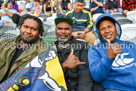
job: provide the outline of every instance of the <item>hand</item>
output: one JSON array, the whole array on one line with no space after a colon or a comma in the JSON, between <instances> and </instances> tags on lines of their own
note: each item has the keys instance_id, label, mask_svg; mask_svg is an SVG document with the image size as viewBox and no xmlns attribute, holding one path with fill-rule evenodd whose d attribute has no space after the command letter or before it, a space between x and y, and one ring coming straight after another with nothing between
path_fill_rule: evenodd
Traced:
<instances>
[{"instance_id":1,"label":"hand","mask_svg":"<svg viewBox=\"0 0 136 91\"><path fill-rule=\"evenodd\" d=\"M114 9L114 12L117 12L117 9Z\"/></svg>"},{"instance_id":2,"label":"hand","mask_svg":"<svg viewBox=\"0 0 136 91\"><path fill-rule=\"evenodd\" d=\"M103 4L100 2L99 1L98 6L103 7Z\"/></svg>"},{"instance_id":3,"label":"hand","mask_svg":"<svg viewBox=\"0 0 136 91\"><path fill-rule=\"evenodd\" d=\"M110 9L110 13L113 13L115 11L111 10Z\"/></svg>"},{"instance_id":4,"label":"hand","mask_svg":"<svg viewBox=\"0 0 136 91\"><path fill-rule=\"evenodd\" d=\"M79 39L83 39L85 35L85 33L84 32L80 32L83 34L78 35Z\"/></svg>"},{"instance_id":5,"label":"hand","mask_svg":"<svg viewBox=\"0 0 136 91\"><path fill-rule=\"evenodd\" d=\"M73 36L78 39L83 39L85 35L86 34L82 31L80 32L83 34L78 35L78 32L72 32L72 36Z\"/></svg>"},{"instance_id":6,"label":"hand","mask_svg":"<svg viewBox=\"0 0 136 91\"><path fill-rule=\"evenodd\" d=\"M73 55L73 49L71 49L71 52L67 59L64 61L62 65L64 72L68 69L74 68L75 67L81 64L85 64L85 62L80 62L80 61L77 56Z\"/></svg>"},{"instance_id":7,"label":"hand","mask_svg":"<svg viewBox=\"0 0 136 91\"><path fill-rule=\"evenodd\" d=\"M115 59L116 56L122 52L121 46L116 42L117 43L111 44L111 43L109 39L107 39L108 46L107 50L107 54L110 59Z\"/></svg>"}]
</instances>

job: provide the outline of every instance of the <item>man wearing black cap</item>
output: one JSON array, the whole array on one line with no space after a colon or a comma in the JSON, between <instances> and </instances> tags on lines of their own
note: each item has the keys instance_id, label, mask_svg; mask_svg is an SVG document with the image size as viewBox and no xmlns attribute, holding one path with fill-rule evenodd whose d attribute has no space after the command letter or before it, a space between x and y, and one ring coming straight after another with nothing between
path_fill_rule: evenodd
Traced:
<instances>
[{"instance_id":1,"label":"man wearing black cap","mask_svg":"<svg viewBox=\"0 0 136 91\"><path fill-rule=\"evenodd\" d=\"M55 19L56 28L56 32L57 40L55 43L57 49L57 53L59 58L59 60L64 72L66 84L68 89L68 91L93 91L93 82L90 75L88 65L88 61L87 56L88 50L87 43L83 41L80 41L76 39L72 36L72 27L73 23L72 19L64 17L60 17Z\"/></svg>"},{"instance_id":2,"label":"man wearing black cap","mask_svg":"<svg viewBox=\"0 0 136 91\"><path fill-rule=\"evenodd\" d=\"M90 44L94 45L94 41L96 40L96 36L91 32L89 31L91 31L93 26L91 13L85 10L84 11L85 5L86 5L85 0L75 0L74 5L75 5L75 9L72 10L66 13L65 15L69 17L73 20L73 29L72 34L75 38L79 39L83 39L84 40Z\"/></svg>"}]
</instances>

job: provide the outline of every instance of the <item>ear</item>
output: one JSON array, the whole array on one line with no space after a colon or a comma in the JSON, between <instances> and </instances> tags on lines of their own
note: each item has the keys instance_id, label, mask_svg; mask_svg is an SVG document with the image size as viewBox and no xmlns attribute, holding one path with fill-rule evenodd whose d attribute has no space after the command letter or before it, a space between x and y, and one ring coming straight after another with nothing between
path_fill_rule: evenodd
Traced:
<instances>
[{"instance_id":1,"label":"ear","mask_svg":"<svg viewBox=\"0 0 136 91\"><path fill-rule=\"evenodd\" d=\"M84 5L84 9L86 5L86 4L85 2Z\"/></svg>"},{"instance_id":2,"label":"ear","mask_svg":"<svg viewBox=\"0 0 136 91\"><path fill-rule=\"evenodd\" d=\"M74 6L76 3L77 2L74 2Z\"/></svg>"}]
</instances>

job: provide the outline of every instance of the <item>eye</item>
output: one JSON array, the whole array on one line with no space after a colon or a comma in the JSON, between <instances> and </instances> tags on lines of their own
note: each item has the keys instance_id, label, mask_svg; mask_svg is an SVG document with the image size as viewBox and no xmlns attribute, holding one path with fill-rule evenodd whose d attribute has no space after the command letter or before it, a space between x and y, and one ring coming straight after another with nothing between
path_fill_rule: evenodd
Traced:
<instances>
[{"instance_id":1,"label":"eye","mask_svg":"<svg viewBox=\"0 0 136 91\"><path fill-rule=\"evenodd\" d=\"M56 28L59 30L62 30L62 28L60 27Z\"/></svg>"},{"instance_id":2,"label":"eye","mask_svg":"<svg viewBox=\"0 0 136 91\"><path fill-rule=\"evenodd\" d=\"M105 29L106 28L101 28L100 31L104 31Z\"/></svg>"},{"instance_id":3,"label":"eye","mask_svg":"<svg viewBox=\"0 0 136 91\"><path fill-rule=\"evenodd\" d=\"M22 27L27 28L29 27L25 25Z\"/></svg>"},{"instance_id":4,"label":"eye","mask_svg":"<svg viewBox=\"0 0 136 91\"><path fill-rule=\"evenodd\" d=\"M108 28L112 28L112 26L108 26Z\"/></svg>"},{"instance_id":5,"label":"eye","mask_svg":"<svg viewBox=\"0 0 136 91\"><path fill-rule=\"evenodd\" d=\"M36 31L37 29L36 28L32 28L32 31Z\"/></svg>"},{"instance_id":6,"label":"eye","mask_svg":"<svg viewBox=\"0 0 136 91\"><path fill-rule=\"evenodd\" d=\"M70 28L65 28L65 30L70 30Z\"/></svg>"}]
</instances>

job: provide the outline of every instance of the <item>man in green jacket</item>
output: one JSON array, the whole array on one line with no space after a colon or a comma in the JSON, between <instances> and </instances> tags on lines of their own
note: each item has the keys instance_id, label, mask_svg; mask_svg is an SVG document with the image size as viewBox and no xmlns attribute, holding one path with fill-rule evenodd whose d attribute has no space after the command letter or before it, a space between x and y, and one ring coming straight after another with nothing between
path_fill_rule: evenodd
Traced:
<instances>
[{"instance_id":1,"label":"man in green jacket","mask_svg":"<svg viewBox=\"0 0 136 91\"><path fill-rule=\"evenodd\" d=\"M2 82L18 71L26 65L34 58L38 55L45 51L46 49L43 45L44 45L44 41L40 38L40 35L42 35L44 31L43 25L41 20L38 18L34 16L29 15L26 15L22 16L19 22L18 27L20 30L20 35L17 37L13 39L7 39L0 42L0 83ZM41 47L42 46L42 49Z\"/></svg>"}]
</instances>

